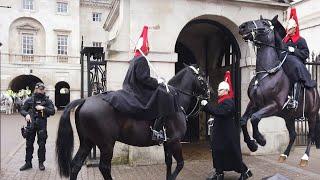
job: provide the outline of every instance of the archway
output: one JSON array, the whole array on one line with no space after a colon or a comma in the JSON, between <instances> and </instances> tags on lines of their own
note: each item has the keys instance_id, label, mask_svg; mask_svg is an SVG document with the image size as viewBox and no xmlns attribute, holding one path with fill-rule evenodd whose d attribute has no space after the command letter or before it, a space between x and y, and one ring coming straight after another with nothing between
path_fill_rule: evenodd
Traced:
<instances>
[{"instance_id":1,"label":"archway","mask_svg":"<svg viewBox=\"0 0 320 180\"><path fill-rule=\"evenodd\" d=\"M223 80L225 71L231 71L233 84L233 88L235 91L235 98L237 110L236 114L236 118L240 117L241 88L240 83L241 81L239 64L240 56L240 49L237 41L231 30L228 28L232 27L237 28L236 25L225 17L216 16L204 15L196 18L187 23L180 32L175 45L175 51L178 55L178 62L176 63L175 70L177 72L183 68L183 63L188 64L198 64L206 74L210 81L210 84L212 88L212 95L211 99L216 103L217 94L216 89L219 82ZM196 117L189 120L187 124L188 129L184 140L191 142L206 138L207 132L207 120L210 115L206 115L200 118ZM227 25L221 23L223 22L228 23ZM214 20L218 17L219 21ZM222 22L221 19L225 19Z\"/></svg>"},{"instance_id":2,"label":"archway","mask_svg":"<svg viewBox=\"0 0 320 180\"><path fill-rule=\"evenodd\" d=\"M36 83L40 82L44 82L41 79L33 75L22 75L15 77L9 84L9 89L10 89L15 92L19 92L19 90L24 89L26 89L28 86L32 93L33 92L35 87Z\"/></svg>"},{"instance_id":3,"label":"archway","mask_svg":"<svg viewBox=\"0 0 320 180\"><path fill-rule=\"evenodd\" d=\"M61 82L56 83L55 88L55 106L59 109L63 109L70 101L70 87L68 83L64 81L59 81Z\"/></svg>"}]
</instances>

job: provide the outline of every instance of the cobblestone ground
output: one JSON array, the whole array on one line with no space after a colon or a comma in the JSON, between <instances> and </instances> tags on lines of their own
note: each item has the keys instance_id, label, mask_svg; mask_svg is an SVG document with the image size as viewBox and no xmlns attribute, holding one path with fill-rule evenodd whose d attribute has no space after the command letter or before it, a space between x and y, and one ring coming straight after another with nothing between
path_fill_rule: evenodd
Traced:
<instances>
[{"instance_id":1,"label":"cobblestone ground","mask_svg":"<svg viewBox=\"0 0 320 180\"><path fill-rule=\"evenodd\" d=\"M24 164L25 144L21 136L16 134L23 123L21 116L17 115L6 116L2 114L1 119L1 180L49 180L62 179L58 173L55 158L55 140L58 121L61 113L59 113L49 120L48 127L49 137L47 143L47 159L45 163L46 171L40 171L38 167L36 151L34 154L33 165L33 169L22 172L19 171L20 166ZM279 173L286 176L290 179L316 180L320 180L320 150L316 150L314 146L311 153L312 155L308 167L301 169L298 165L300 158L303 154L304 148L297 147L291 155L286 163L281 164L277 162L278 155L256 156L244 156L244 160L248 166L252 171L254 175L252 179L259 179ZM200 179L205 179L211 171L212 165L210 154L207 145L203 144L201 145L184 145L184 150L186 162L184 167L177 179L196 180ZM165 179L165 164L158 165L138 166L118 165L112 167L112 174L114 179L147 180L153 179L156 180ZM89 167L83 166L78 176L79 180L94 180L103 179L97 167ZM228 172L224 175L226 180L237 179L239 175L236 173ZM37 145L35 142L35 151L38 149Z\"/></svg>"}]
</instances>

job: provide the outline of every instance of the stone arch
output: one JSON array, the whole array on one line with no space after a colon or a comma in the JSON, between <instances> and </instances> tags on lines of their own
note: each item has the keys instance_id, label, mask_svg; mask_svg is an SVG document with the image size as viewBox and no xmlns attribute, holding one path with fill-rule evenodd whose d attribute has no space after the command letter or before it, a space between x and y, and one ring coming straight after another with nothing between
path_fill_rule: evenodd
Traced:
<instances>
[{"instance_id":1,"label":"stone arch","mask_svg":"<svg viewBox=\"0 0 320 180\"><path fill-rule=\"evenodd\" d=\"M238 26L230 20L225 17L213 15L203 15L192 19L186 23L177 36L175 47L175 51L178 55L178 61L176 64L176 72L180 70L183 66L183 63L190 64L196 63L202 68L209 78L211 87L213 87L212 92L213 93L212 97L216 98L217 96L216 90L218 83L224 79L224 74L227 70L231 71L233 83L233 87L235 91L237 111L236 117L240 117L241 109L241 81L240 62L241 56L240 43L242 43L242 39L238 34ZM201 119L197 118L188 122L189 131L187 131L187 135L191 136L188 140L193 141L198 139L202 139L206 132L198 132L202 129L207 129L205 126L209 115L206 115L206 117Z\"/></svg>"},{"instance_id":2,"label":"stone arch","mask_svg":"<svg viewBox=\"0 0 320 180\"><path fill-rule=\"evenodd\" d=\"M38 20L31 17L20 17L16 19L10 24L9 31L9 53L19 55L23 54L22 51L22 34L31 34L33 37L33 48L34 50L33 55L42 55L46 54L46 35L45 30L42 24Z\"/></svg>"},{"instance_id":3,"label":"stone arch","mask_svg":"<svg viewBox=\"0 0 320 180\"><path fill-rule=\"evenodd\" d=\"M15 92L19 92L20 89L26 89L26 87L30 87L29 88L33 93L36 83L40 82L44 82L41 79L36 76L32 75L20 75L16 77L9 83L8 89L10 89L14 91Z\"/></svg>"},{"instance_id":4,"label":"stone arch","mask_svg":"<svg viewBox=\"0 0 320 180\"><path fill-rule=\"evenodd\" d=\"M55 106L59 109L63 109L70 101L70 87L69 83L68 83L64 81L60 81L56 83L55 88Z\"/></svg>"}]
</instances>

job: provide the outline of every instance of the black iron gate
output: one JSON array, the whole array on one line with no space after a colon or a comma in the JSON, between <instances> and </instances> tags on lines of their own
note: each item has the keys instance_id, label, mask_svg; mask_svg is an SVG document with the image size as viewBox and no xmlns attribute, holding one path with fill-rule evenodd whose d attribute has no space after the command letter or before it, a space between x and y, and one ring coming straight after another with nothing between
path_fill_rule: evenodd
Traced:
<instances>
[{"instance_id":1,"label":"black iron gate","mask_svg":"<svg viewBox=\"0 0 320 180\"><path fill-rule=\"evenodd\" d=\"M315 81L316 79L318 92L320 92L320 54L318 55L314 55L316 54L312 53L311 58L306 63L307 68L309 71L312 77ZM295 143L297 145L307 145L307 139L309 131L308 123L307 119L303 119L301 120L296 120L295 125L297 135Z\"/></svg>"},{"instance_id":2,"label":"black iron gate","mask_svg":"<svg viewBox=\"0 0 320 180\"><path fill-rule=\"evenodd\" d=\"M103 51L103 47L83 47L82 45L81 50L81 98L84 98L84 82L85 66L84 68L85 61L84 57L86 57L87 62L86 60L87 82L87 96L90 97L90 96L98 94L105 91L106 89L106 67L105 54ZM96 146L94 146L88 157L87 161L86 162L87 166L97 166L98 162Z\"/></svg>"}]
</instances>

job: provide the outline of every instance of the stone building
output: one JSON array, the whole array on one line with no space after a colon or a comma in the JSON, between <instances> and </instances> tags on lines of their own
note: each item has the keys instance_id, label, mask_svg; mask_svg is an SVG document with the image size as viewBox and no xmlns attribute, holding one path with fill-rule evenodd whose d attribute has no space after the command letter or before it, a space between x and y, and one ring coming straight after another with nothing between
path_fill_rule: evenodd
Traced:
<instances>
[{"instance_id":1,"label":"stone building","mask_svg":"<svg viewBox=\"0 0 320 180\"><path fill-rule=\"evenodd\" d=\"M81 37L83 36L84 42L84 46L104 46L107 35L103 29L103 25L110 10L110 2L106 0L14 0L11 1L1 0L0 5L7 6L11 8L0 8L0 14L1 20L0 25L1 59L1 92L10 88L15 91L29 86L32 90L36 82L42 81L47 85L48 95L55 101L55 105L59 107L66 105L69 101L80 97L80 57Z\"/></svg>"},{"instance_id":2,"label":"stone building","mask_svg":"<svg viewBox=\"0 0 320 180\"><path fill-rule=\"evenodd\" d=\"M120 89L128 66L128 62L133 56L133 49L144 25L152 26L159 25L160 30L149 30L149 42L151 50L148 56L160 75L169 79L182 68L183 63L190 64L199 64L210 79L210 85L215 88L220 81L222 81L225 70L231 70L237 102L237 116L242 115L248 102L247 89L250 79L254 76L256 55L251 44L243 41L238 32L238 26L245 21L258 19L262 14L264 18L272 18L277 14L282 22L286 21L288 4L281 3L277 0L145 0L81 0L77 1L65 0L14 0L10 1L0 0L0 5L12 6L10 9L1 9L0 33L1 49L1 91L25 82L29 79L41 80L48 85L49 95L53 98L57 98L56 89L58 83L70 88L70 100L80 98L80 71L79 54L81 43L81 36L84 36L84 46L104 46L107 62L107 90L115 90ZM257 154L280 152L287 145L288 136L284 121L278 118L272 117L261 120L260 128L267 140L267 146L259 148ZM319 40L313 35L319 27L319 8L313 0L306 0L293 5L297 6L303 35L307 40L311 49L319 53ZM162 147L138 148L117 143L114 152L114 160L140 164L152 163L164 160ZM184 141L201 142L207 138L206 114L201 114L199 118L188 121L188 129ZM243 152L250 153L244 145Z\"/></svg>"}]
</instances>

